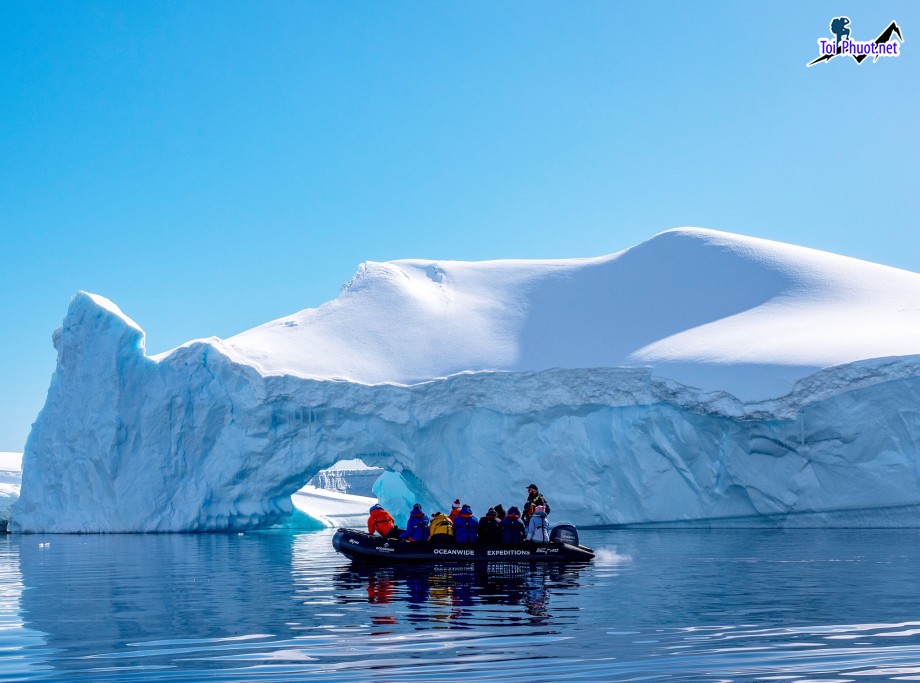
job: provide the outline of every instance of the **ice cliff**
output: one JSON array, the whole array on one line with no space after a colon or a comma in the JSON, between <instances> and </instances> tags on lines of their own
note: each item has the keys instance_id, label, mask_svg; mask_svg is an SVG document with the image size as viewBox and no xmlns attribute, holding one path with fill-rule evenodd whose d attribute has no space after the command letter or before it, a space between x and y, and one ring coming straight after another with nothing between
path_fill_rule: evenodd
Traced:
<instances>
[{"instance_id":1,"label":"ice cliff","mask_svg":"<svg viewBox=\"0 0 920 683\"><path fill-rule=\"evenodd\" d=\"M460 496L479 512L498 502L520 504L527 482L539 481L553 503L553 516L585 524L834 525L920 525L920 356L920 275L803 248L712 231L686 228L661 234L634 248L598 259L473 263L414 261L366 264L336 300L230 338L199 340L155 357L146 356L142 329L103 297L79 292L54 338L59 358L47 400L25 447L21 495L9 525L13 531L111 532L246 529L283 521L292 513L291 495L319 471L351 457L388 470L390 484L374 487L381 500L405 499L405 488L432 510Z\"/></svg>"}]
</instances>

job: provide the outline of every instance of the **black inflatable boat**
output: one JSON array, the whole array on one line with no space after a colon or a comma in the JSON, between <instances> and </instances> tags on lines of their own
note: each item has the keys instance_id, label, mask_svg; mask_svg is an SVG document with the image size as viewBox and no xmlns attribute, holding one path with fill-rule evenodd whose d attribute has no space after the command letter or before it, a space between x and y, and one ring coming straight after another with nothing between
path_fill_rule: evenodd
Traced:
<instances>
[{"instance_id":1,"label":"black inflatable boat","mask_svg":"<svg viewBox=\"0 0 920 683\"><path fill-rule=\"evenodd\" d=\"M517 546L499 546L444 544L388 539L349 529L338 529L333 538L333 545L336 550L351 558L386 563L497 562L588 562L594 558L594 550L578 544L574 527L568 532L558 527L559 532L554 534L555 539L546 545L524 544Z\"/></svg>"}]
</instances>

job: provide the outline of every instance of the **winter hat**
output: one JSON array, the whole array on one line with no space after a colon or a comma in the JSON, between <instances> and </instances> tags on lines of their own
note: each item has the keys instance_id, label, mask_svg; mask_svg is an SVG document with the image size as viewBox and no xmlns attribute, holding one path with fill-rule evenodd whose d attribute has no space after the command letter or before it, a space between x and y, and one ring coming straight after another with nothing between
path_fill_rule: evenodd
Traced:
<instances>
[{"instance_id":1,"label":"winter hat","mask_svg":"<svg viewBox=\"0 0 920 683\"><path fill-rule=\"evenodd\" d=\"M518 507L516 506L511 506L507 512L507 516L512 516L519 517L520 515L520 511Z\"/></svg>"},{"instance_id":2,"label":"winter hat","mask_svg":"<svg viewBox=\"0 0 920 683\"><path fill-rule=\"evenodd\" d=\"M472 512L471 507L468 505L464 504L461 509L460 515L461 514L470 514L471 516Z\"/></svg>"},{"instance_id":3,"label":"winter hat","mask_svg":"<svg viewBox=\"0 0 920 683\"><path fill-rule=\"evenodd\" d=\"M434 517L441 516L443 513L439 511L435 511L432 515L432 517Z\"/></svg>"},{"instance_id":4,"label":"winter hat","mask_svg":"<svg viewBox=\"0 0 920 683\"><path fill-rule=\"evenodd\" d=\"M452 508L457 509L461 508L461 502L459 498L454 500L454 504L453 502Z\"/></svg>"},{"instance_id":5,"label":"winter hat","mask_svg":"<svg viewBox=\"0 0 920 683\"><path fill-rule=\"evenodd\" d=\"M489 508L486 514L487 517L495 517L497 513L496 512L494 508Z\"/></svg>"},{"instance_id":6,"label":"winter hat","mask_svg":"<svg viewBox=\"0 0 920 683\"><path fill-rule=\"evenodd\" d=\"M379 505L379 503L372 505L371 507L369 511L369 512L373 512L373 511L378 509L382 509L382 506Z\"/></svg>"},{"instance_id":7,"label":"winter hat","mask_svg":"<svg viewBox=\"0 0 920 683\"><path fill-rule=\"evenodd\" d=\"M545 507L542 505L537 505L534 509L534 514L537 514L541 513L545 514Z\"/></svg>"},{"instance_id":8,"label":"winter hat","mask_svg":"<svg viewBox=\"0 0 920 683\"><path fill-rule=\"evenodd\" d=\"M493 508L498 516L505 516L506 512L501 504L499 504L494 506L494 508Z\"/></svg>"},{"instance_id":9,"label":"winter hat","mask_svg":"<svg viewBox=\"0 0 920 683\"><path fill-rule=\"evenodd\" d=\"M536 484L532 483L526 487L528 490L532 488L532 489L539 490Z\"/></svg>"},{"instance_id":10,"label":"winter hat","mask_svg":"<svg viewBox=\"0 0 920 683\"><path fill-rule=\"evenodd\" d=\"M421 511L422 510L422 506L418 503L417 503L413 505L413 510Z\"/></svg>"}]
</instances>

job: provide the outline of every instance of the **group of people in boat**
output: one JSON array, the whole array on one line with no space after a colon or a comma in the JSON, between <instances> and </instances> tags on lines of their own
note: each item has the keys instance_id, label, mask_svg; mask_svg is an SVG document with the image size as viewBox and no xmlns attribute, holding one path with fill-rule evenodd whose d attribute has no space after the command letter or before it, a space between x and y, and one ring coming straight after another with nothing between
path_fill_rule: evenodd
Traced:
<instances>
[{"instance_id":1,"label":"group of people in boat","mask_svg":"<svg viewBox=\"0 0 920 683\"><path fill-rule=\"evenodd\" d=\"M436 511L429 518L417 502L412 509L405 528L398 527L392 515L377 503L371 507L367 523L368 533L372 535L376 533L385 538L437 544L519 545L526 542L545 544L550 542L550 526L546 519L551 507L534 483L527 487L528 497L523 506L523 512L516 506L512 506L506 511L501 504L490 507L484 516L477 518L469 506L456 499L449 514Z\"/></svg>"}]
</instances>

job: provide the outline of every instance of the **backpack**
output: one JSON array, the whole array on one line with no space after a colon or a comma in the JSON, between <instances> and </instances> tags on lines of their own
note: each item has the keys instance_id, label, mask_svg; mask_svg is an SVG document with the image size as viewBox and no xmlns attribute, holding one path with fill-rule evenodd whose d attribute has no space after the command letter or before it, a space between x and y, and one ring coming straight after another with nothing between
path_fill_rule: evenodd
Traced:
<instances>
[{"instance_id":1,"label":"backpack","mask_svg":"<svg viewBox=\"0 0 920 683\"><path fill-rule=\"evenodd\" d=\"M501 541L501 535L500 524L496 518L487 516L480 519L477 540L483 544L493 544L498 545Z\"/></svg>"},{"instance_id":2,"label":"backpack","mask_svg":"<svg viewBox=\"0 0 920 683\"><path fill-rule=\"evenodd\" d=\"M432 518L430 525L430 532L436 535L454 536L453 526L450 522L449 518L445 515L441 514Z\"/></svg>"}]
</instances>

